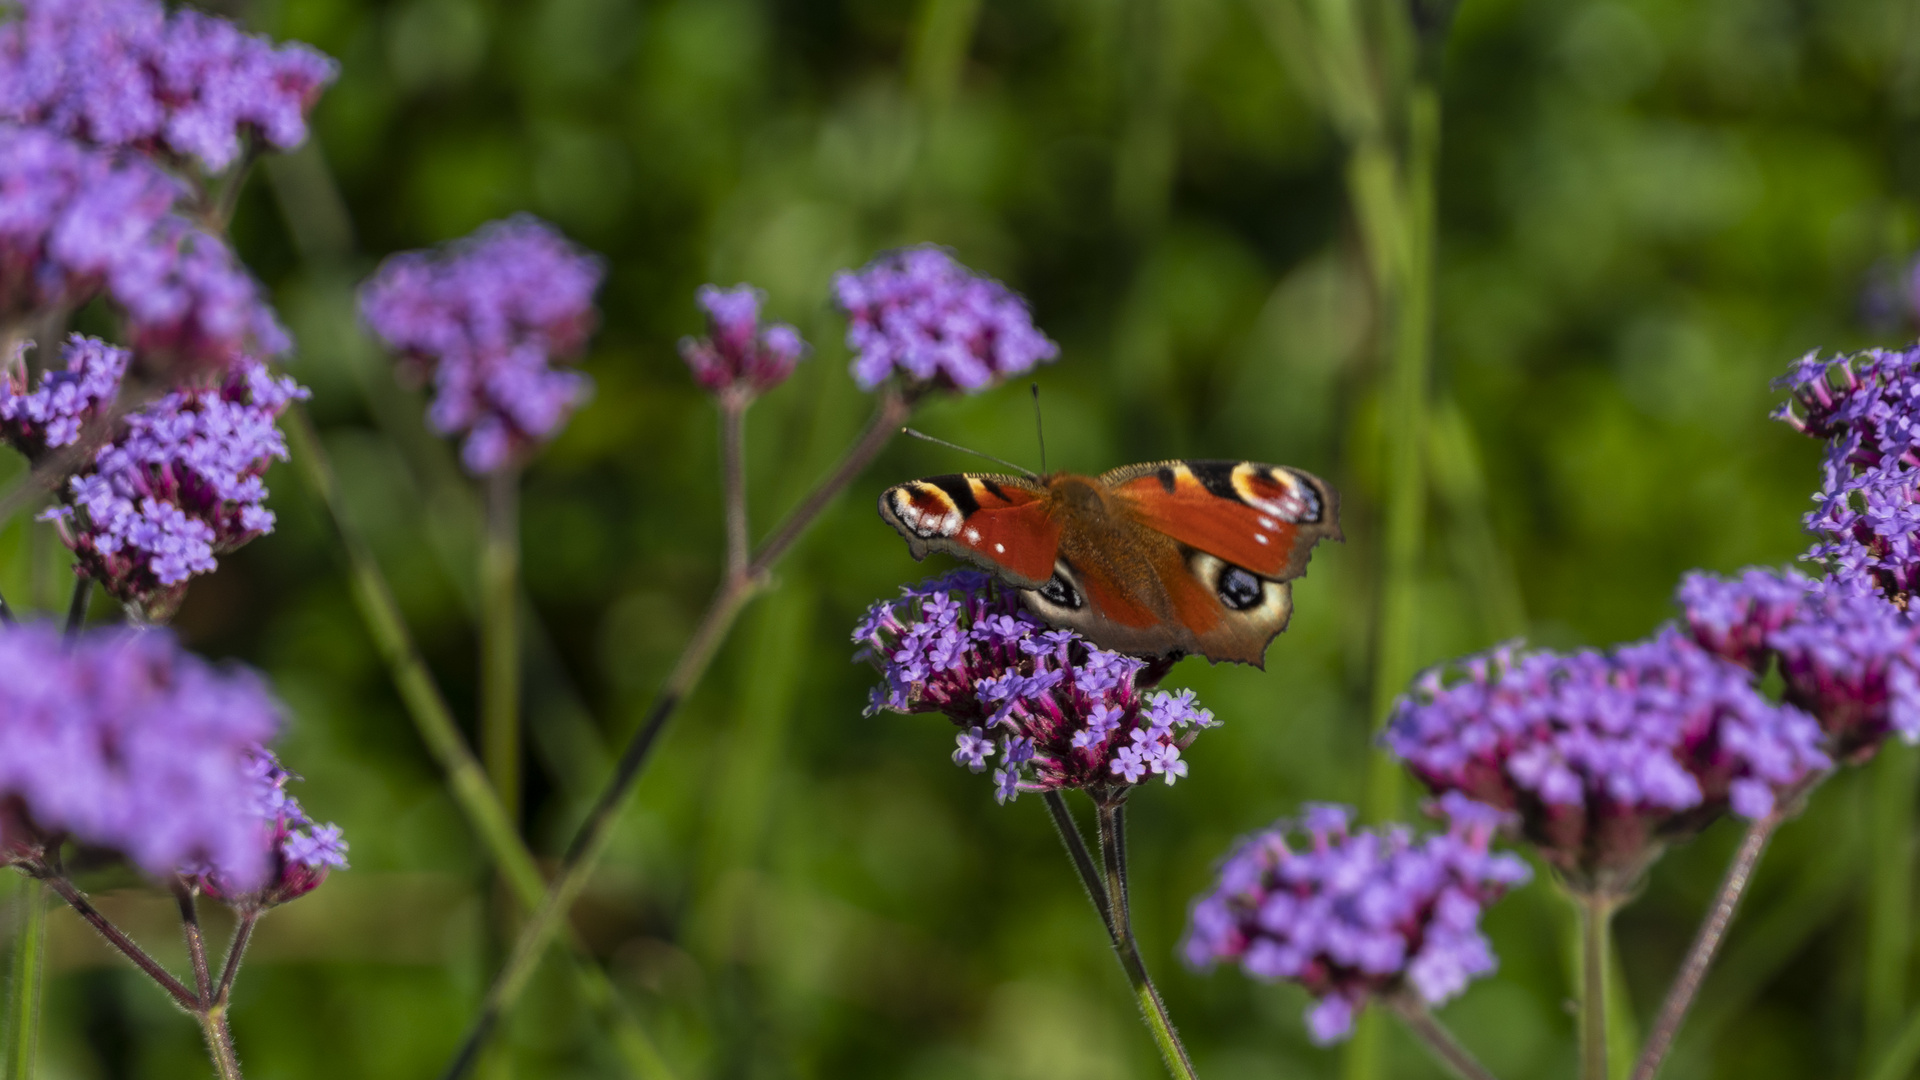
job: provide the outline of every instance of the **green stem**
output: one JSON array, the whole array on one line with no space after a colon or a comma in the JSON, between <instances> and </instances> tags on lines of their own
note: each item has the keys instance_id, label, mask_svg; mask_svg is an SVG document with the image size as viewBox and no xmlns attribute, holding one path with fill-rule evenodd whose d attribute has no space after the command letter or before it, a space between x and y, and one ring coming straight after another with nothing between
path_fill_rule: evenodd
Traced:
<instances>
[{"instance_id":1,"label":"green stem","mask_svg":"<svg viewBox=\"0 0 1920 1080\"><path fill-rule=\"evenodd\" d=\"M1882 753L1871 774L1873 827L1869 831L1873 851L1870 859L1863 1004L1866 1048L1875 1053L1892 1037L1906 1010L1907 973L1911 960L1912 879L1914 856L1913 818L1920 761L1909 753Z\"/></svg>"},{"instance_id":2,"label":"green stem","mask_svg":"<svg viewBox=\"0 0 1920 1080\"><path fill-rule=\"evenodd\" d=\"M534 861L463 737L408 631L399 607L367 543L346 522L337 479L305 409L296 403L283 417L292 458L324 506L337 546L345 556L354 599L421 738L446 775L448 787L523 910L534 911L548 889ZM672 1075L648 1037L626 1010L607 977L577 938L569 934L571 968L582 998L611 1026L632 1074L662 1080Z\"/></svg>"},{"instance_id":3,"label":"green stem","mask_svg":"<svg viewBox=\"0 0 1920 1080\"><path fill-rule=\"evenodd\" d=\"M243 1080L227 1018L227 1008L223 1005L214 1005L195 1013L200 1023L217 1076L221 1080Z\"/></svg>"},{"instance_id":4,"label":"green stem","mask_svg":"<svg viewBox=\"0 0 1920 1080\"><path fill-rule=\"evenodd\" d=\"M521 782L520 751L520 661L517 610L519 563L518 511L518 470L506 466L485 478L486 503L481 558L481 741L487 775L510 823L519 820Z\"/></svg>"},{"instance_id":5,"label":"green stem","mask_svg":"<svg viewBox=\"0 0 1920 1080\"><path fill-rule=\"evenodd\" d=\"M1603 891L1576 896L1580 920L1580 971L1581 985L1579 1023L1580 1080L1608 1080L1608 1042L1607 969L1611 953L1610 924L1617 902Z\"/></svg>"},{"instance_id":6,"label":"green stem","mask_svg":"<svg viewBox=\"0 0 1920 1080\"><path fill-rule=\"evenodd\" d=\"M1110 928L1113 947L1133 989L1144 1021L1155 1040L1170 1074L1183 1080L1195 1080L1195 1071L1162 1000L1141 959L1132 930L1128 903L1123 804L1102 802L1099 806L1099 839L1104 859L1106 896L1112 901L1113 917Z\"/></svg>"},{"instance_id":7,"label":"green stem","mask_svg":"<svg viewBox=\"0 0 1920 1080\"><path fill-rule=\"evenodd\" d=\"M727 577L622 754L609 781L572 840L556 877L524 926L502 970L497 974L465 1039L443 1075L446 1080L456 1080L473 1067L502 1015L518 1001L547 941L558 930L603 854L617 813L627 800L664 728L697 684L740 611L767 582L770 570L819 515L866 467L893 437L911 412L912 398L891 385L884 390L872 421L830 476L813 490L767 539L742 574Z\"/></svg>"},{"instance_id":8,"label":"green stem","mask_svg":"<svg viewBox=\"0 0 1920 1080\"><path fill-rule=\"evenodd\" d=\"M46 889L39 880L23 877L20 895L21 917L15 942L12 968L5 1080L29 1080L33 1077L45 976Z\"/></svg>"}]
</instances>

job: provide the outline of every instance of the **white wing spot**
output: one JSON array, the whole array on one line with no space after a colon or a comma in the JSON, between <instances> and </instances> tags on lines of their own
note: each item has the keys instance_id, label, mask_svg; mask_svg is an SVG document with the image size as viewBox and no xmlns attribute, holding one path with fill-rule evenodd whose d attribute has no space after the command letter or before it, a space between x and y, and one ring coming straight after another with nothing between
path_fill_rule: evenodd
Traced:
<instances>
[{"instance_id":1,"label":"white wing spot","mask_svg":"<svg viewBox=\"0 0 1920 1080\"><path fill-rule=\"evenodd\" d=\"M1263 516L1259 520L1259 525L1264 529L1273 529L1277 528L1278 523L1271 518Z\"/></svg>"},{"instance_id":2,"label":"white wing spot","mask_svg":"<svg viewBox=\"0 0 1920 1080\"><path fill-rule=\"evenodd\" d=\"M996 553L1004 553L1005 549L1004 545L1000 543L995 543L994 548Z\"/></svg>"},{"instance_id":3,"label":"white wing spot","mask_svg":"<svg viewBox=\"0 0 1920 1080\"><path fill-rule=\"evenodd\" d=\"M1270 543L1268 537L1262 533L1256 533L1254 537L1257 542L1263 545Z\"/></svg>"},{"instance_id":4,"label":"white wing spot","mask_svg":"<svg viewBox=\"0 0 1920 1080\"><path fill-rule=\"evenodd\" d=\"M977 543L981 540L981 535L976 527L967 527L965 531L965 538L970 543Z\"/></svg>"}]
</instances>

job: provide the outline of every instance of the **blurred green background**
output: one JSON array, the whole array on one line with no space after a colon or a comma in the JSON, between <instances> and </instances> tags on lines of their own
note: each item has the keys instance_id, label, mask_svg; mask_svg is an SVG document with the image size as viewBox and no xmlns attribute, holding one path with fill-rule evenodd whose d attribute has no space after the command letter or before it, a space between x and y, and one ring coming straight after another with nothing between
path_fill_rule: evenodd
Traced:
<instances>
[{"instance_id":1,"label":"blurred green background","mask_svg":"<svg viewBox=\"0 0 1920 1080\"><path fill-rule=\"evenodd\" d=\"M1313 469L1343 491L1348 543L1319 550L1265 672L1188 660L1173 672L1226 722L1193 745L1189 780L1133 800L1137 932L1205 1077L1335 1077L1342 1059L1305 1041L1299 991L1184 970L1172 955L1190 901L1231 839L1311 800L1358 801L1369 749L1369 647L1379 556L1381 338L1343 177L1345 148L1282 61L1266 0L406 0L268 0L238 13L257 29L314 43L343 62L309 146L254 173L234 233L300 341L296 365L350 498L456 711L473 715L476 496L354 320L350 289L388 252L447 240L513 210L539 213L609 260L601 329L584 364L599 392L526 477L524 540L532 605L528 834L539 853L558 852L716 584L722 543L714 416L675 356L701 282L755 282L816 347L813 360L749 416L751 503L758 536L826 470L866 417L828 299L830 275L894 244L933 240L1026 293L1063 358L1039 374L1051 466L1083 471L1184 454L1251 458ZM1665 619L1681 571L1789 561L1798 554L1819 448L1768 418L1771 379L1803 352L1902 344L1914 331L1899 276L1920 235L1920 12L1902 0L1466 0L1445 57L1432 435L1415 641L1422 665L1518 635L1561 647L1637 638ZM881 486L976 463L928 444L896 444L793 553L665 739L577 923L683 1077L1144 1078L1162 1073L1104 937L1036 798L996 807L987 780L953 767L945 720L861 715L872 673L850 661L849 629L865 604L926 573L871 510ZM250 1077L432 1077L447 1060L498 958L487 924L487 868L370 647L310 494L284 465L269 475L281 527L195 583L177 625L194 648L263 666L297 717L282 749L311 811L346 826L354 868L266 920L236 992L234 1028ZM1870 869L1898 913L1910 910L1907 832L1875 845L1869 776L1843 775L1777 841L1669 1077L1804 1077L1853 1072L1872 1038L1863 1002ZM207 1069L193 1024L58 911L44 1075L94 1078L194 1076ZM1488 917L1503 968L1441 1013L1503 1077L1571 1075L1570 922L1543 876ZM1640 1018L1650 1015L1735 839L1725 823L1662 861L1618 928L1625 987ZM516 1076L615 1076L616 1062L564 979L546 970L505 1034ZM916 423L941 436L1037 465L1025 383L927 407ZM104 890L103 905L178 962L169 900L135 887ZM1389 1076L1440 1075L1396 1033ZM17 522L3 537L15 583L36 543ZM1912 942L1896 931L1896 983L1911 973ZM1913 771L1903 747L1869 771Z\"/></svg>"}]
</instances>

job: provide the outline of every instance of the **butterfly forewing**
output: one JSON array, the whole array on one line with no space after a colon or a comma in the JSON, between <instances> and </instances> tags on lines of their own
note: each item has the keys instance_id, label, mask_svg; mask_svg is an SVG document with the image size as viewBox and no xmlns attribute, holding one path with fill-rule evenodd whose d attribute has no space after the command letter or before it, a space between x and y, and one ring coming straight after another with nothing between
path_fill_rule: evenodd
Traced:
<instances>
[{"instance_id":1,"label":"butterfly forewing","mask_svg":"<svg viewBox=\"0 0 1920 1080\"><path fill-rule=\"evenodd\" d=\"M1047 513L1046 490L1029 479L995 474L951 474L918 480L892 487L882 493L879 504L880 515L907 538L913 557L923 559L929 551L944 551L983 565L1011 583L1027 587L1041 586L1052 577L1062 527Z\"/></svg>"},{"instance_id":2,"label":"butterfly forewing","mask_svg":"<svg viewBox=\"0 0 1920 1080\"><path fill-rule=\"evenodd\" d=\"M1299 470L1250 462L1193 460L1156 462L1113 470L1099 479L1110 488L1113 497L1143 524L1188 545L1267 579L1288 580L1303 575L1310 549L1321 539L1338 539L1337 498L1322 480Z\"/></svg>"}]
</instances>

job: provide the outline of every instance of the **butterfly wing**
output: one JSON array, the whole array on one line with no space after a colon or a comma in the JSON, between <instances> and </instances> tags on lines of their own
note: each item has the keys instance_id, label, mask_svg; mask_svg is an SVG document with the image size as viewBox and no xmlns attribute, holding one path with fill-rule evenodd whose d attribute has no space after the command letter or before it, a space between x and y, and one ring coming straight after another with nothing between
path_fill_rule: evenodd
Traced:
<instances>
[{"instance_id":1,"label":"butterfly wing","mask_svg":"<svg viewBox=\"0 0 1920 1080\"><path fill-rule=\"evenodd\" d=\"M1101 476L1117 515L1177 542L1183 556L1177 563L1157 566L1159 583L1180 626L1198 645L1191 649L1215 661L1228 660L1263 666L1266 647L1286 626L1291 614L1290 580L1303 574L1313 545L1323 538L1340 539L1336 494L1315 476L1285 467L1233 461L1166 461L1126 467Z\"/></svg>"},{"instance_id":2,"label":"butterfly wing","mask_svg":"<svg viewBox=\"0 0 1920 1080\"><path fill-rule=\"evenodd\" d=\"M1157 462L1120 468L1100 476L1113 498L1132 518L1193 548L1270 580L1286 581L1304 575L1310 550L1320 539L1341 539L1336 495L1322 480L1300 470L1250 462L1193 460Z\"/></svg>"},{"instance_id":3,"label":"butterfly wing","mask_svg":"<svg viewBox=\"0 0 1920 1080\"><path fill-rule=\"evenodd\" d=\"M1047 489L1030 479L994 474L950 474L913 481L886 489L879 499L879 514L907 539L913 557L921 560L931 551L946 552L977 563L1017 586L1039 588L1053 576L1062 526L1050 515Z\"/></svg>"}]
</instances>

